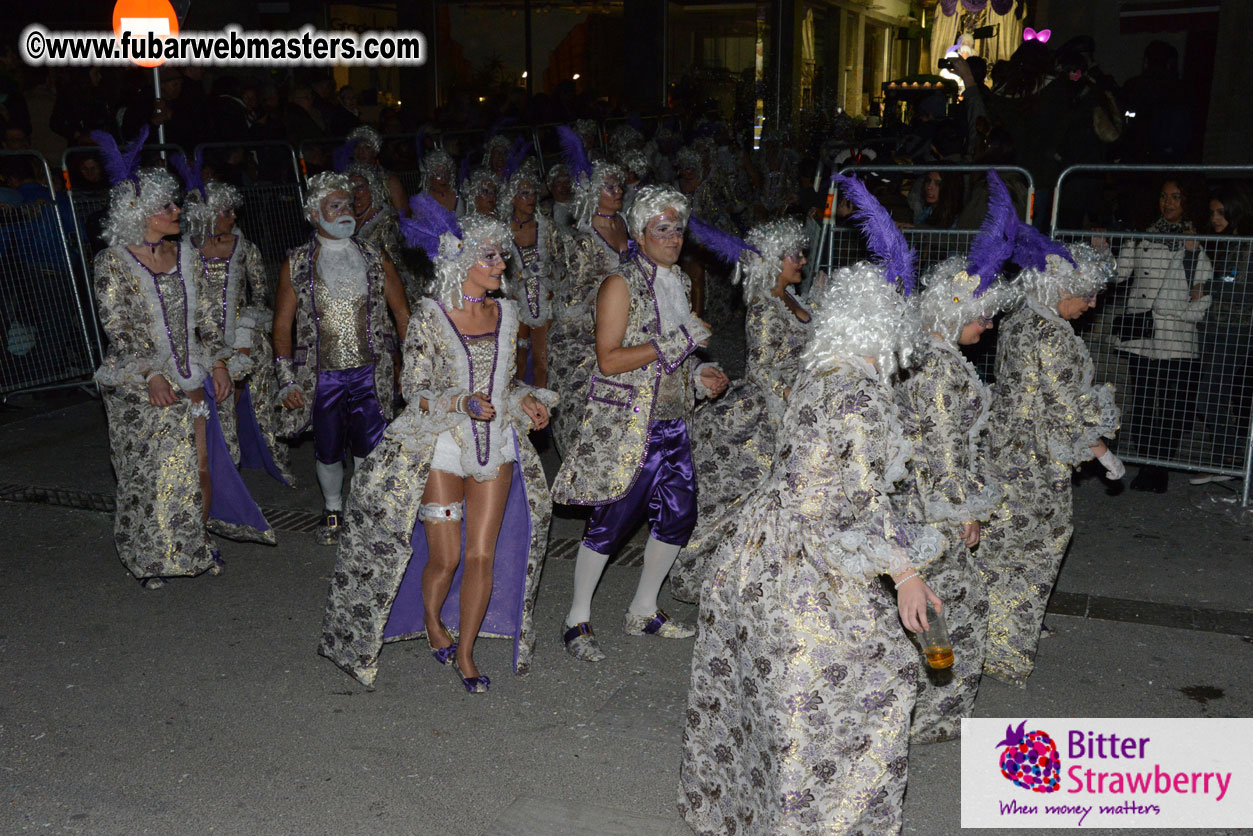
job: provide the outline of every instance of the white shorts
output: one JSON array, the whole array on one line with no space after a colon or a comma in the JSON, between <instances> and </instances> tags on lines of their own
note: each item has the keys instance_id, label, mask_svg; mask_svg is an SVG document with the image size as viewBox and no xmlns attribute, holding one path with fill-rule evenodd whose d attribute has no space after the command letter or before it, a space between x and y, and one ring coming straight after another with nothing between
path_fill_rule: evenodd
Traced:
<instances>
[{"instance_id":1,"label":"white shorts","mask_svg":"<svg viewBox=\"0 0 1253 836\"><path fill-rule=\"evenodd\" d=\"M429 469L444 471L462 478L467 476L462 467L460 446L450 431L443 431L437 438ZM493 441L499 445L493 457L497 468L502 464L516 461L516 452L510 439L497 439L502 433L493 433Z\"/></svg>"}]
</instances>

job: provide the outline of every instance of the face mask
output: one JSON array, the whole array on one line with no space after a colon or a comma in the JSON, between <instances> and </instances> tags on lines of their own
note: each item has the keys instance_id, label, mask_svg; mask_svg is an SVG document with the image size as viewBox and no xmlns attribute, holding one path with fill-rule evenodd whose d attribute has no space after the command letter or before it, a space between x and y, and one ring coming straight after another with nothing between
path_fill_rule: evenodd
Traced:
<instances>
[{"instance_id":1,"label":"face mask","mask_svg":"<svg viewBox=\"0 0 1253 836\"><path fill-rule=\"evenodd\" d=\"M319 219L319 226L322 232L332 239L345 239L350 237L354 234L356 225L355 220L351 215L345 215L328 222L324 219Z\"/></svg>"}]
</instances>

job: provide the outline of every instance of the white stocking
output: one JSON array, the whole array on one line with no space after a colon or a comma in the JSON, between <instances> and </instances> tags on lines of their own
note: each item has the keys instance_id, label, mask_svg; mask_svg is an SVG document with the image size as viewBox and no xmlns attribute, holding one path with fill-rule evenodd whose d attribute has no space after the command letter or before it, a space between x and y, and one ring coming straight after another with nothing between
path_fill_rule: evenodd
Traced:
<instances>
[{"instance_id":1,"label":"white stocking","mask_svg":"<svg viewBox=\"0 0 1253 836\"><path fill-rule=\"evenodd\" d=\"M571 626L590 621L590 608L593 595L610 556L595 551L585 545L581 545L576 560L572 606L566 620L566 626Z\"/></svg>"},{"instance_id":2,"label":"white stocking","mask_svg":"<svg viewBox=\"0 0 1253 836\"><path fill-rule=\"evenodd\" d=\"M344 476L344 465L343 461L328 464L318 461L316 465L316 474L324 499L324 508L333 511L341 511L343 507L342 495Z\"/></svg>"},{"instance_id":3,"label":"white stocking","mask_svg":"<svg viewBox=\"0 0 1253 836\"><path fill-rule=\"evenodd\" d=\"M658 609L657 596L664 581L675 561L682 547L665 543L649 537L644 550L644 563L635 596L628 609L631 614L639 616L652 616Z\"/></svg>"}]
</instances>

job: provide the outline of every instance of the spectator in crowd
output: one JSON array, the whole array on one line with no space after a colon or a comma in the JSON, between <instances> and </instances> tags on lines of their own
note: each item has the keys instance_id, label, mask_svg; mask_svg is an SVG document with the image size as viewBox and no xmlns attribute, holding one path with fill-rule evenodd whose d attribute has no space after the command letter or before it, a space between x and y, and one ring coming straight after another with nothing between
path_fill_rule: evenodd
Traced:
<instances>
[{"instance_id":1,"label":"spectator in crowd","mask_svg":"<svg viewBox=\"0 0 1253 836\"><path fill-rule=\"evenodd\" d=\"M1229 468L1242 466L1246 451L1253 386L1250 376L1250 359L1253 354L1253 291L1250 287L1253 256L1248 241L1233 240L1206 244L1205 249L1212 254L1214 277L1211 293L1213 300L1209 316L1202 327L1201 346L1203 372L1202 391L1198 417L1209 429L1211 442L1206 464ZM1247 192L1236 183L1221 183L1211 193L1209 203L1209 233L1226 236L1248 236L1253 210ZM1229 480L1233 477L1203 474L1192 479L1193 484Z\"/></svg>"},{"instance_id":2,"label":"spectator in crowd","mask_svg":"<svg viewBox=\"0 0 1253 836\"><path fill-rule=\"evenodd\" d=\"M1128 121L1124 146L1124 157L1127 162L1148 163L1172 163L1184 159L1189 151L1192 134L1192 114L1187 87L1179 78L1178 52L1172 45L1155 39L1145 47L1142 73L1126 82L1123 91L1127 112L1134 114Z\"/></svg>"},{"instance_id":3,"label":"spectator in crowd","mask_svg":"<svg viewBox=\"0 0 1253 836\"><path fill-rule=\"evenodd\" d=\"M1213 300L1208 291L1214 273L1210 260L1197 242L1179 237L1196 231L1188 215L1188 195L1180 178L1163 181L1159 196L1160 217L1147 230L1148 236L1124 246L1119 254L1115 282L1132 280L1116 348L1130 356L1130 417L1123 428L1141 456L1155 462L1169 462L1175 455L1186 432L1191 428L1197 395L1199 346L1197 325L1204 320ZM1131 489L1164 493L1168 484L1168 472L1162 464L1143 465L1131 485Z\"/></svg>"},{"instance_id":4,"label":"spectator in crowd","mask_svg":"<svg viewBox=\"0 0 1253 836\"><path fill-rule=\"evenodd\" d=\"M52 131L61 136L72 146L81 146L91 144L88 133L93 130L116 131L117 126L114 117L118 102L116 93L106 79L106 71L98 67L85 68L68 68L60 78L57 89L57 94L49 124Z\"/></svg>"}]
</instances>

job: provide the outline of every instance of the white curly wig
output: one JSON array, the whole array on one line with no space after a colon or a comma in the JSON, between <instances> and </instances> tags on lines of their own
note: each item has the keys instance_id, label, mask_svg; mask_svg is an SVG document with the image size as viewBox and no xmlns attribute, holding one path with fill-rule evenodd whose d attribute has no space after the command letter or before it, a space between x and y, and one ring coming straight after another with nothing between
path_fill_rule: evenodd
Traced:
<instances>
[{"instance_id":1,"label":"white curly wig","mask_svg":"<svg viewBox=\"0 0 1253 836\"><path fill-rule=\"evenodd\" d=\"M513 200L524 185L529 184L535 189L538 194L543 184L537 162L531 157L521 163L518 168L498 189L497 205L496 209L498 217L507 222L514 210Z\"/></svg>"},{"instance_id":2,"label":"white curly wig","mask_svg":"<svg viewBox=\"0 0 1253 836\"><path fill-rule=\"evenodd\" d=\"M906 299L894 285L884 280L881 267L864 261L851 266L839 268L829 279L825 290L816 302L810 339L801 357L802 368L811 373L819 373L835 367L841 360L851 357L874 357L880 375L885 378L912 364L922 341L920 313L916 298Z\"/></svg>"},{"instance_id":3,"label":"white curly wig","mask_svg":"<svg viewBox=\"0 0 1253 836\"><path fill-rule=\"evenodd\" d=\"M441 148L435 148L424 155L420 165L421 175L421 189L427 190L438 172L443 171L445 178L452 184L454 179L455 171L455 165L453 159L449 153Z\"/></svg>"},{"instance_id":4,"label":"white curly wig","mask_svg":"<svg viewBox=\"0 0 1253 836\"><path fill-rule=\"evenodd\" d=\"M389 193L385 184L381 167L377 165L358 161L350 164L345 172L350 179L355 176L364 179L370 191L371 199L371 208L375 210L383 209L389 202Z\"/></svg>"},{"instance_id":5,"label":"white curly wig","mask_svg":"<svg viewBox=\"0 0 1253 836\"><path fill-rule=\"evenodd\" d=\"M371 148L376 155L380 152L382 144L382 138L378 131L367 125L361 125L351 131L347 136L347 141L350 142L357 140Z\"/></svg>"},{"instance_id":6,"label":"white curly wig","mask_svg":"<svg viewBox=\"0 0 1253 836\"><path fill-rule=\"evenodd\" d=\"M674 208L678 213L682 221L686 224L690 214L690 206L687 198L676 189L666 186L646 186L640 189L628 213L626 220L630 236L637 241L641 241L648 223L665 212L669 208Z\"/></svg>"},{"instance_id":7,"label":"white curly wig","mask_svg":"<svg viewBox=\"0 0 1253 836\"><path fill-rule=\"evenodd\" d=\"M927 333L936 333L949 342L956 342L963 328L979 317L991 318L1020 304L1022 297L1020 289L1004 279L996 280L979 296L973 294L979 282L979 276L970 274L967 269L967 258L960 256L952 256L929 269L922 277L921 308L922 324Z\"/></svg>"},{"instance_id":8,"label":"white curly wig","mask_svg":"<svg viewBox=\"0 0 1253 836\"><path fill-rule=\"evenodd\" d=\"M744 298L746 302L755 297L770 294L782 269L782 259L788 254L808 247L809 240L802 223L790 218L784 218L757 225L748 232L745 241L759 251L760 255L750 250L742 250L741 261L744 266L742 277Z\"/></svg>"},{"instance_id":9,"label":"white curly wig","mask_svg":"<svg viewBox=\"0 0 1253 836\"><path fill-rule=\"evenodd\" d=\"M142 242L150 219L161 212L168 204L175 201L181 190L174 176L164 169L142 168L136 173L137 183L129 179L122 180L112 187L110 194L110 205L103 231L103 238L112 246L138 245Z\"/></svg>"},{"instance_id":10,"label":"white curly wig","mask_svg":"<svg viewBox=\"0 0 1253 836\"><path fill-rule=\"evenodd\" d=\"M1047 267L1043 270L1028 267L1020 272L1017 281L1026 296L1048 309L1056 309L1064 294L1078 297L1101 292L1115 273L1116 263L1111 255L1099 252L1086 244L1073 243L1064 245L1075 261L1075 266L1057 254L1049 254L1046 259Z\"/></svg>"},{"instance_id":11,"label":"white curly wig","mask_svg":"<svg viewBox=\"0 0 1253 836\"><path fill-rule=\"evenodd\" d=\"M348 175L327 171L315 175L309 179L305 203L305 209L306 219L316 226L313 216L315 212L320 212L322 201L331 194L337 191L343 191L351 195L351 185Z\"/></svg>"},{"instance_id":12,"label":"white curly wig","mask_svg":"<svg viewBox=\"0 0 1253 836\"><path fill-rule=\"evenodd\" d=\"M651 166L647 155L642 149L630 149L622 154L620 160L620 164L624 171L632 172L641 180L648 176Z\"/></svg>"},{"instance_id":13,"label":"white curly wig","mask_svg":"<svg viewBox=\"0 0 1253 836\"><path fill-rule=\"evenodd\" d=\"M476 212L474 199L490 190L499 193L499 187L494 174L489 167L485 165L476 168L462 184L460 190L460 194L465 214L471 214Z\"/></svg>"},{"instance_id":14,"label":"white curly wig","mask_svg":"<svg viewBox=\"0 0 1253 836\"><path fill-rule=\"evenodd\" d=\"M598 208L601 188L613 182L623 187L625 183L625 173L618 165L605 161L597 161L593 166L591 175L578 180L574 188L574 214L576 226L581 229L590 229L591 220Z\"/></svg>"},{"instance_id":15,"label":"white curly wig","mask_svg":"<svg viewBox=\"0 0 1253 836\"><path fill-rule=\"evenodd\" d=\"M237 209L243 205L242 195L235 186L219 181L209 181L205 186L206 196L202 196L199 188L187 191L184 207L184 232L191 236L202 239L215 234L216 221L220 213L228 209Z\"/></svg>"},{"instance_id":16,"label":"white curly wig","mask_svg":"<svg viewBox=\"0 0 1253 836\"><path fill-rule=\"evenodd\" d=\"M441 235L439 253L434 262L434 275L430 288L430 295L446 307L464 308L461 286L474 263L491 246L498 247L507 260L512 249L508 246L512 238L509 228L501 221L487 216L472 215L459 220L462 236L459 240L451 231ZM505 290L503 274L501 290Z\"/></svg>"}]
</instances>

